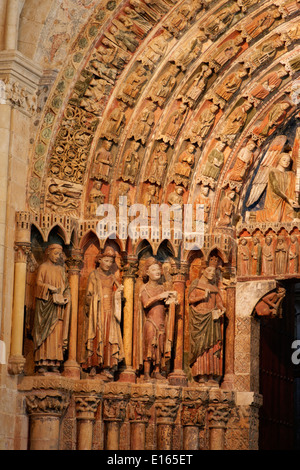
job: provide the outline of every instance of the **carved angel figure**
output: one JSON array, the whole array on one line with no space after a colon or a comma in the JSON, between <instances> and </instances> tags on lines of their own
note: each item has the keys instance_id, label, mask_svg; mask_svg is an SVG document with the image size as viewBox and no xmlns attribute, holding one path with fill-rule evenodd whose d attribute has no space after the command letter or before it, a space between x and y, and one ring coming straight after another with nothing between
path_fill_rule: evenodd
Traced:
<instances>
[{"instance_id":1,"label":"carved angel figure","mask_svg":"<svg viewBox=\"0 0 300 470\"><path fill-rule=\"evenodd\" d=\"M256 211L256 220L259 222L274 222L291 221L295 218L294 209L298 208L298 204L295 200L295 174L292 168L293 162L290 154L282 152L286 140L286 136L278 136L270 146L261 164L253 182L251 191L246 204L249 208L259 201L264 192L266 193L263 209Z\"/></svg>"}]
</instances>

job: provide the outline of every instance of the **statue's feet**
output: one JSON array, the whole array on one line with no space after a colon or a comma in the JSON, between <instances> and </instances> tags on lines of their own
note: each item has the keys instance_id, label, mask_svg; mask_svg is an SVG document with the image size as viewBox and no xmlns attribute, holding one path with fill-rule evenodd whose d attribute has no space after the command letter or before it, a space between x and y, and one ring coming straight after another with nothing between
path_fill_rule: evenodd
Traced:
<instances>
[{"instance_id":1,"label":"statue's feet","mask_svg":"<svg viewBox=\"0 0 300 470\"><path fill-rule=\"evenodd\" d=\"M159 372L154 372L153 374L153 378L157 380L161 380L166 381L166 378Z\"/></svg>"}]
</instances>

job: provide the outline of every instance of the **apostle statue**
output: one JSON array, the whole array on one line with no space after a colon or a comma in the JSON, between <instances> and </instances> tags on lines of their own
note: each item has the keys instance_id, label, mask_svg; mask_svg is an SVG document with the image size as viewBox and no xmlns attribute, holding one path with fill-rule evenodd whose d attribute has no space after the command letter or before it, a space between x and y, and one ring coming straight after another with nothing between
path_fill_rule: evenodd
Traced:
<instances>
[{"instance_id":1,"label":"apostle statue","mask_svg":"<svg viewBox=\"0 0 300 470\"><path fill-rule=\"evenodd\" d=\"M222 375L222 357L223 343L221 323L225 310L220 292L216 284L216 268L213 266L208 266L203 272L200 278L193 281L189 289L188 298L190 313L189 323L190 335L190 360L191 372L196 382L217 385Z\"/></svg>"},{"instance_id":2,"label":"apostle statue","mask_svg":"<svg viewBox=\"0 0 300 470\"><path fill-rule=\"evenodd\" d=\"M34 360L39 373L50 372L59 372L64 359L64 353L68 345L68 339L70 316L70 293L64 265L64 256L62 246L58 244L50 244L46 250L46 261L41 264L37 272L36 287L36 301L33 333L34 351Z\"/></svg>"},{"instance_id":3,"label":"apostle statue","mask_svg":"<svg viewBox=\"0 0 300 470\"><path fill-rule=\"evenodd\" d=\"M166 290L161 282L162 274L162 266L153 256L145 261L144 270L144 275L143 279L144 283L139 294L140 309L139 309L141 340L139 352L144 368L144 380L149 382L152 372L152 377L157 380L166 380L162 373L166 366L166 362L170 359L173 340L175 317L175 305L177 302L177 295L176 291Z\"/></svg>"},{"instance_id":4,"label":"apostle statue","mask_svg":"<svg viewBox=\"0 0 300 470\"><path fill-rule=\"evenodd\" d=\"M124 358L123 342L121 332L121 300L123 287L118 281L113 271L116 253L111 247L107 247L97 255L96 262L97 267L89 276L86 293L86 305L85 352L82 362L83 369L89 371L91 377L95 377L105 381L112 381L119 364Z\"/></svg>"}]
</instances>

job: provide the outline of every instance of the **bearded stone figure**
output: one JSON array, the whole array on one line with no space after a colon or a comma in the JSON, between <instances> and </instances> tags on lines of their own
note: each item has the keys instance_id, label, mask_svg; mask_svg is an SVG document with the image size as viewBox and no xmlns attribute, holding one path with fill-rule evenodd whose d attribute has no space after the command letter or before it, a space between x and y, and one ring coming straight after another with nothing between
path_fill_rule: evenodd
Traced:
<instances>
[{"instance_id":1,"label":"bearded stone figure","mask_svg":"<svg viewBox=\"0 0 300 470\"><path fill-rule=\"evenodd\" d=\"M189 323L190 329L190 363L192 376L197 383L207 383L207 385L218 385L222 375L222 361L223 343L221 323L225 310L220 292L216 284L216 269L212 266L208 266L203 272L201 278L192 282L189 291L188 298L190 313Z\"/></svg>"},{"instance_id":2,"label":"bearded stone figure","mask_svg":"<svg viewBox=\"0 0 300 470\"><path fill-rule=\"evenodd\" d=\"M149 382L151 375L151 369L153 369L153 378L157 380L164 380L165 378L161 373L170 357L173 341L173 337L175 317L175 305L177 302L177 295L176 291L167 291L161 283L162 273L162 269L161 265L155 258L151 257L145 262L144 271L144 284L140 292L140 328L142 341L140 345L140 354L144 367L144 380Z\"/></svg>"},{"instance_id":3,"label":"bearded stone figure","mask_svg":"<svg viewBox=\"0 0 300 470\"><path fill-rule=\"evenodd\" d=\"M57 244L50 244L46 250L46 261L40 265L37 275L36 284L36 302L33 335L34 347L34 360L39 373L50 372L58 372L64 360L64 351L67 349L70 317L70 293L64 265L63 250L61 245Z\"/></svg>"},{"instance_id":4,"label":"bearded stone figure","mask_svg":"<svg viewBox=\"0 0 300 470\"><path fill-rule=\"evenodd\" d=\"M112 381L119 364L123 360L124 356L123 342L121 332L121 300L123 288L112 271L115 264L115 251L110 247L106 247L104 251L99 253L96 259L97 266L95 270L90 273L86 293L85 356L82 362L82 366L84 370L88 370L91 376L106 381Z\"/></svg>"}]
</instances>

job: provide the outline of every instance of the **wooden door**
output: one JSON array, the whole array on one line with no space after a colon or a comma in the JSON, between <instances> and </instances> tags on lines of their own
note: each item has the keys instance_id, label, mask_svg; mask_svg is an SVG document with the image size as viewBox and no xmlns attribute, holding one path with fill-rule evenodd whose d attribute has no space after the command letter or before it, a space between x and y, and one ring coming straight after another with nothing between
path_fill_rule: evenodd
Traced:
<instances>
[{"instance_id":1,"label":"wooden door","mask_svg":"<svg viewBox=\"0 0 300 470\"><path fill-rule=\"evenodd\" d=\"M295 321L295 292L293 283L288 283L284 286L287 291L283 306L283 313L282 318L268 319L266 318L261 320L260 354L260 392L263 397L263 405L260 411L259 440L259 450L291 450L295 448L295 407L294 398L295 394L294 385L294 366L291 359L292 350L291 347L294 339Z\"/></svg>"}]
</instances>

